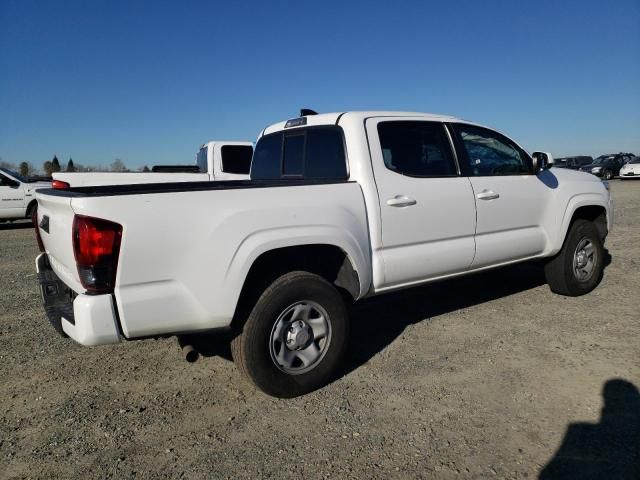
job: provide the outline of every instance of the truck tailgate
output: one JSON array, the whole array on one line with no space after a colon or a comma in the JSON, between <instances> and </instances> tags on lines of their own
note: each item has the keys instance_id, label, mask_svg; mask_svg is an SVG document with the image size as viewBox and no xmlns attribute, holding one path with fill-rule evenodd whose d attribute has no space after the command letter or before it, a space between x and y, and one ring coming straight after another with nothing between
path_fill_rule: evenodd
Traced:
<instances>
[{"instance_id":1,"label":"truck tailgate","mask_svg":"<svg viewBox=\"0 0 640 480\"><path fill-rule=\"evenodd\" d=\"M38 226L41 238L51 266L54 271L65 284L77 293L81 293L85 291L80 282L76 265L73 247L72 233L74 213L71 207L71 198L55 196L37 192L36 197L38 201Z\"/></svg>"}]
</instances>

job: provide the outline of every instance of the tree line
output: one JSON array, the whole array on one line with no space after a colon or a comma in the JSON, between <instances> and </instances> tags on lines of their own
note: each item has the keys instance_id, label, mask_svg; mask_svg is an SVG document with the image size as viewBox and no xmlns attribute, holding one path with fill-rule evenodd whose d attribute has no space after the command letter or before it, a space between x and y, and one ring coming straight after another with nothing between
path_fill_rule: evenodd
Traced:
<instances>
[{"instance_id":1,"label":"tree line","mask_svg":"<svg viewBox=\"0 0 640 480\"><path fill-rule=\"evenodd\" d=\"M115 159L109 166L97 165L84 165L74 162L72 158L69 159L65 166L61 165L59 159L54 155L53 159L44 162L41 169L37 169L29 162L24 161L16 165L12 163L3 161L0 157L0 167L17 172L21 175L26 177L41 174L50 178L53 173L62 171L67 172L130 172L134 171L141 172L150 172L149 167L145 165L134 170L128 168L121 159Z\"/></svg>"}]
</instances>

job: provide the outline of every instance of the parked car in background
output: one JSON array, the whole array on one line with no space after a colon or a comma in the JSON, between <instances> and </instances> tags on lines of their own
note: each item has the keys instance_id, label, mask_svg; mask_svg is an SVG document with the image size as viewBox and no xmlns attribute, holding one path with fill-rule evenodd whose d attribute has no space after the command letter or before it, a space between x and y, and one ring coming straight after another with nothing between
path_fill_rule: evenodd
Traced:
<instances>
[{"instance_id":1,"label":"parked car in background","mask_svg":"<svg viewBox=\"0 0 640 480\"><path fill-rule=\"evenodd\" d=\"M36 263L47 315L56 330L87 346L138 339L232 328L231 352L238 368L259 388L277 397L291 397L308 392L330 381L346 350L349 318L347 304L367 297L526 260L544 259L546 278L552 291L569 296L585 295L599 284L604 263L603 242L613 223L608 185L591 175L565 169L551 169L551 155L541 152L528 153L514 141L496 131L449 116L398 112L340 112L320 115L305 115L269 126L260 134L252 161L250 181L106 186L38 191L38 236L42 253ZM354 325L355 339L368 325Z\"/></svg>"},{"instance_id":2,"label":"parked car in background","mask_svg":"<svg viewBox=\"0 0 640 480\"><path fill-rule=\"evenodd\" d=\"M571 169L578 170L581 166L591 164L593 161L593 157L589 156L572 156L570 157L563 157L554 159L554 167L561 168L567 168Z\"/></svg>"},{"instance_id":3,"label":"parked car in background","mask_svg":"<svg viewBox=\"0 0 640 480\"><path fill-rule=\"evenodd\" d=\"M591 173L606 180L609 180L618 175L622 166L634 158L634 155L629 153L621 153L617 154L610 154L599 156L590 164L581 166L579 170Z\"/></svg>"},{"instance_id":4,"label":"parked car in background","mask_svg":"<svg viewBox=\"0 0 640 480\"><path fill-rule=\"evenodd\" d=\"M34 178L24 177L8 169L0 168L0 222L30 218L34 215L37 208L37 204L35 196L35 190L39 188L51 188L51 181L43 181L38 178Z\"/></svg>"},{"instance_id":5,"label":"parked car in background","mask_svg":"<svg viewBox=\"0 0 640 480\"><path fill-rule=\"evenodd\" d=\"M622 167L620 170L620 179L636 178L640 178L640 157L635 157L624 165Z\"/></svg>"},{"instance_id":6,"label":"parked car in background","mask_svg":"<svg viewBox=\"0 0 640 480\"><path fill-rule=\"evenodd\" d=\"M158 165L153 167L152 172L57 172L53 174L53 178L56 182L53 188L62 188L88 186L115 185L178 182L199 182L229 180L245 180L249 179L249 173L253 151L253 144L249 142L221 141L212 141L202 145L196 156L196 163L188 165Z\"/></svg>"}]
</instances>

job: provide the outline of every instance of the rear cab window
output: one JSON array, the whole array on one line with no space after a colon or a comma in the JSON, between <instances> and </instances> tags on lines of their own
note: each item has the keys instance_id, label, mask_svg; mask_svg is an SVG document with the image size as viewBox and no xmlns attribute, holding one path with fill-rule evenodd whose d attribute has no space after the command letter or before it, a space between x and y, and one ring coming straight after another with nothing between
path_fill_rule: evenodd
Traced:
<instances>
[{"instance_id":1,"label":"rear cab window","mask_svg":"<svg viewBox=\"0 0 640 480\"><path fill-rule=\"evenodd\" d=\"M260 180L287 179L346 180L348 176L343 132L340 127L330 125L300 128L290 131L282 131L267 135L261 138L256 145L251 168L251 179Z\"/></svg>"},{"instance_id":2,"label":"rear cab window","mask_svg":"<svg viewBox=\"0 0 640 480\"><path fill-rule=\"evenodd\" d=\"M223 145L221 149L222 171L226 173L235 174L242 174L247 175L250 171L253 152L253 147L246 145Z\"/></svg>"},{"instance_id":3,"label":"rear cab window","mask_svg":"<svg viewBox=\"0 0 640 480\"><path fill-rule=\"evenodd\" d=\"M448 136L442 123L423 121L385 121L379 123L377 127L385 168L399 174L414 177L449 177L458 175L457 166L453 154Z\"/></svg>"}]
</instances>

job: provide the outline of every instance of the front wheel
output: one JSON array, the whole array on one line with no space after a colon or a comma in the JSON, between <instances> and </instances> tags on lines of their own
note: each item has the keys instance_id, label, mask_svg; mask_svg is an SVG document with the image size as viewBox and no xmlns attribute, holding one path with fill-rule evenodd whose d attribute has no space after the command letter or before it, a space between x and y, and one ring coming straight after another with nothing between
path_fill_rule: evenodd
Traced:
<instances>
[{"instance_id":1,"label":"front wheel","mask_svg":"<svg viewBox=\"0 0 640 480\"><path fill-rule=\"evenodd\" d=\"M556 293L568 296L579 296L590 292L597 286L602 277L604 262L604 251L602 241L594 223L583 219L578 219L573 222L570 228L561 251L545 265L545 276L551 290Z\"/></svg>"},{"instance_id":2,"label":"front wheel","mask_svg":"<svg viewBox=\"0 0 640 480\"><path fill-rule=\"evenodd\" d=\"M267 394L281 398L290 398L310 392L326 384L337 368L346 348L348 332L348 313L343 300L337 289L322 277L306 272L298 271L288 273L275 280L261 295L243 326L242 330L232 341L231 348L234 361L242 373L255 385Z\"/></svg>"},{"instance_id":3,"label":"front wheel","mask_svg":"<svg viewBox=\"0 0 640 480\"><path fill-rule=\"evenodd\" d=\"M603 179L606 180L610 180L614 177L613 172L609 171L610 170L605 170L603 173Z\"/></svg>"}]
</instances>

